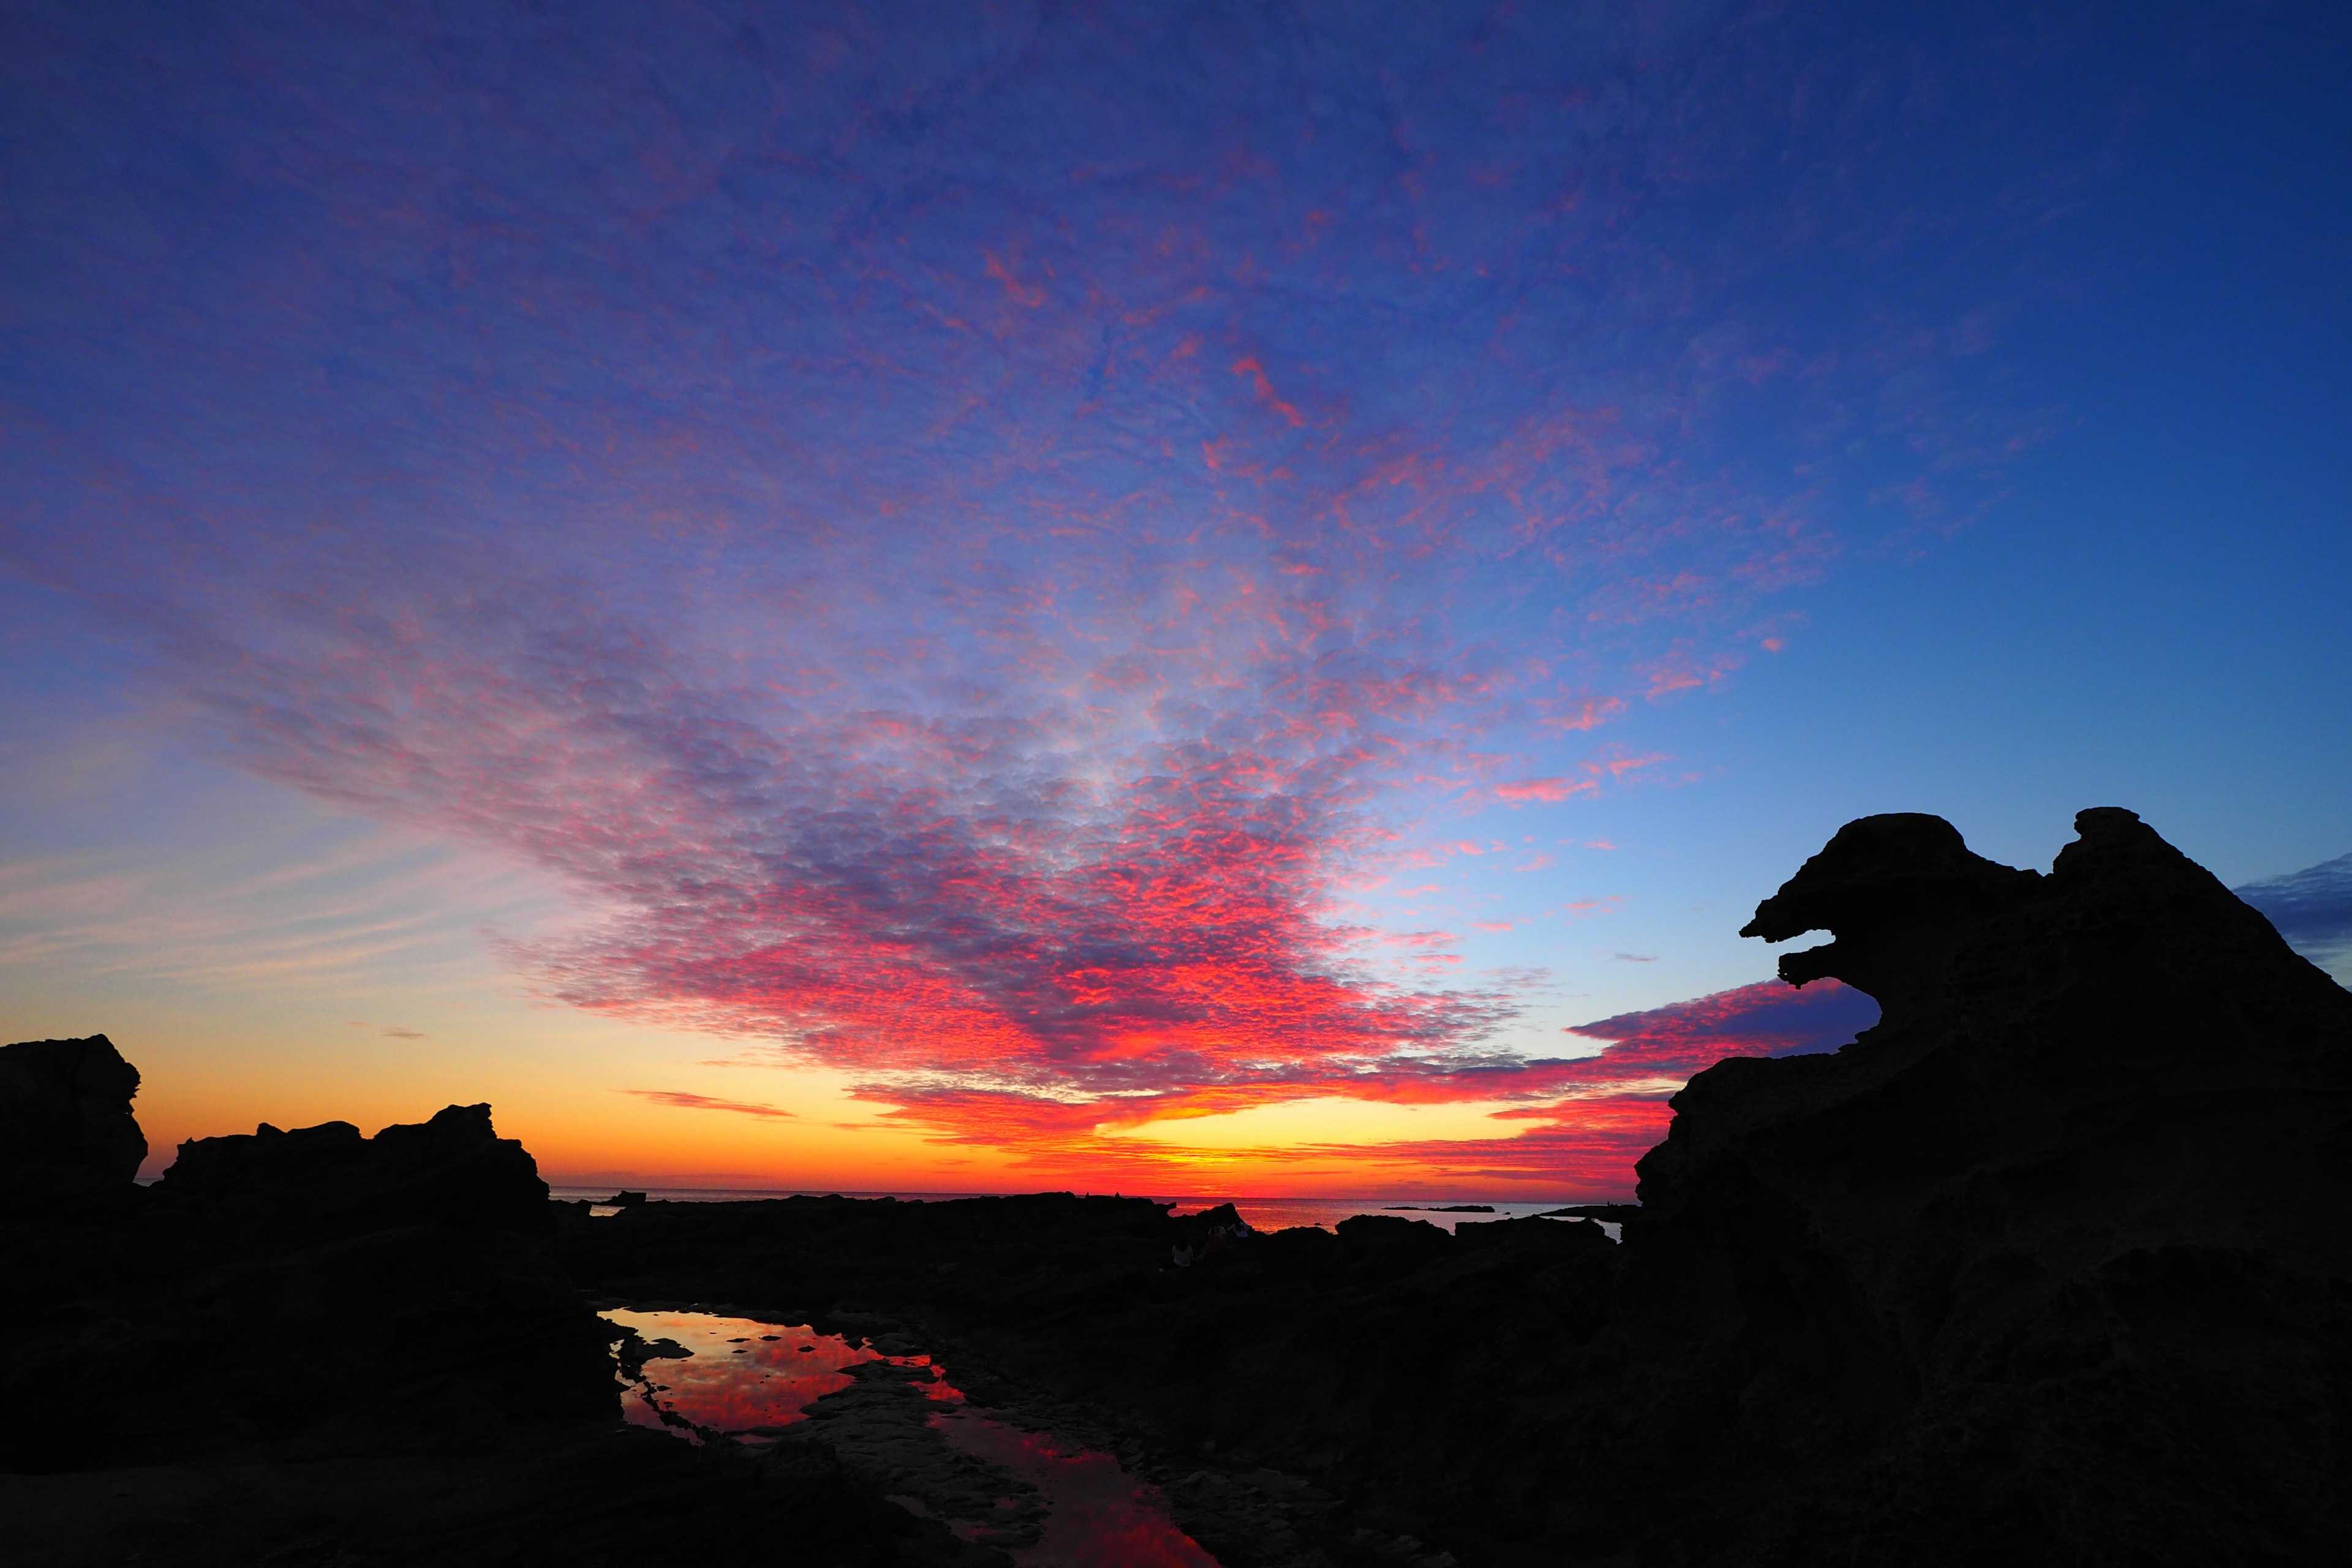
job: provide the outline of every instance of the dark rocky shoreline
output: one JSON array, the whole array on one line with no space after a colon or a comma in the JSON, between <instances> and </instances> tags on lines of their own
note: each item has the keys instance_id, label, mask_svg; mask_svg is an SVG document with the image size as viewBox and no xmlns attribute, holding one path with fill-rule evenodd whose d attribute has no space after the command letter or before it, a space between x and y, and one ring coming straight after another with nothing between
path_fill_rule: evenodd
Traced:
<instances>
[{"instance_id":1,"label":"dark rocky shoreline","mask_svg":"<svg viewBox=\"0 0 2352 1568\"><path fill-rule=\"evenodd\" d=\"M395 1430L467 1430L511 1510L563 1512L593 1462L600 1508L650 1488L723 1545L747 1519L798 1510L793 1563L990 1561L995 1554L880 1501L887 1468L814 1423L761 1460L611 1433L610 1339L578 1296L688 1304L921 1347L991 1412L1095 1443L1161 1487L1179 1521L1225 1564L2319 1563L2352 1556L2352 995L2293 952L2266 921L2126 812L2097 810L2047 877L1980 860L1937 817L1886 816L1853 823L1759 910L1748 933L1776 940L1825 928L1834 942L1781 961L1791 982L1833 974L1880 1000L1882 1023L1836 1055L1721 1062L1678 1094L1670 1135L1641 1163L1641 1205L1443 1229L1397 1215L1253 1236L1228 1212L1175 1219L1149 1201L1052 1195L919 1204L832 1199L634 1205L608 1219L546 1201L526 1155L457 1107L420 1129L201 1141L153 1193L131 1196L100 1040L79 1045L90 1094L49 1092L40 1114L92 1129L91 1180L10 1222L13 1255L56 1258L41 1332L94 1359L129 1343L152 1378L121 1380L99 1418L11 1426L5 1463L93 1493L133 1458L184 1467L226 1423L268 1475L301 1461L267 1445L337 1442L385 1466L431 1467ZM520 1361L498 1386L443 1389L450 1345L511 1331ZM321 1315L354 1312L335 1356L368 1366L363 1394L305 1357ZM546 1538L461 1558L373 1548L300 1561L557 1561ZM348 1161L331 1193L290 1199L291 1171ZM227 1369L239 1393L205 1419L185 1401ZM401 1428L400 1399L467 1418ZM38 1380L19 1362L11 1410L39 1408ZM515 1201L435 1205L478 1182ZM354 1306L393 1279L409 1294Z\"/></svg>"}]
</instances>

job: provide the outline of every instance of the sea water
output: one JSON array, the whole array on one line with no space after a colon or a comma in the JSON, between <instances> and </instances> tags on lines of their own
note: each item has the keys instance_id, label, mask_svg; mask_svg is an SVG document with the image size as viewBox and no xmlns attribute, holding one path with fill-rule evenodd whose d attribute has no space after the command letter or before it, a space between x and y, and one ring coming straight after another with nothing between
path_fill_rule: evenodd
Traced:
<instances>
[{"instance_id":1,"label":"sea water","mask_svg":"<svg viewBox=\"0 0 2352 1568\"><path fill-rule=\"evenodd\" d=\"M1424 1197L1265 1197L1193 1195L1173 1199L1175 1214L1187 1215L1230 1202L1251 1227L1263 1232L1308 1225L1332 1230L1343 1219L1360 1215L1392 1214L1454 1230L1458 1225L1543 1215L1572 1201ZM824 1195L872 1199L887 1196L902 1201L948 1201L996 1194L970 1193L867 1192L816 1192L802 1189L643 1188L650 1201L722 1202ZM608 1215L618 1211L596 1201L614 1194L612 1186L551 1185L551 1196L567 1201L590 1201L593 1214ZM1491 1212L1447 1212L1447 1205L1476 1205ZM1603 1226L1614 1237L1618 1227L1612 1223Z\"/></svg>"}]
</instances>

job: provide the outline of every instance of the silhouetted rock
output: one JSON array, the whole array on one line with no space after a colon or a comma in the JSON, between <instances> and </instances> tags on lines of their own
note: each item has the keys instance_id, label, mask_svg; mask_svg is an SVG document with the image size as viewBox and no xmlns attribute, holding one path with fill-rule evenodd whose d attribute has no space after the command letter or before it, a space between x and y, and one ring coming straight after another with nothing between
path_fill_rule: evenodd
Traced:
<instances>
[{"instance_id":1,"label":"silhouetted rock","mask_svg":"<svg viewBox=\"0 0 2352 1568\"><path fill-rule=\"evenodd\" d=\"M446 1107L425 1123L387 1126L371 1140L341 1121L287 1132L264 1122L255 1133L186 1141L156 1188L168 1196L205 1204L218 1215L265 1226L281 1239L300 1236L341 1236L390 1224L428 1223L467 1231L503 1229L543 1237L551 1227L546 1185L520 1142L497 1137L488 1104Z\"/></svg>"},{"instance_id":2,"label":"silhouetted rock","mask_svg":"<svg viewBox=\"0 0 2352 1568\"><path fill-rule=\"evenodd\" d=\"M1850 822L1775 895L1762 902L1740 935L1779 942L1816 930L1831 930L1838 941L1781 957L1778 967L1781 979L1798 987L1823 976L1840 978L1879 1002L1883 1023L1927 1004L1959 933L1985 916L2015 907L2039 882L2038 874L2000 866L1969 852L1959 833L1939 816L1895 813Z\"/></svg>"},{"instance_id":3,"label":"silhouetted rock","mask_svg":"<svg viewBox=\"0 0 2352 1568\"><path fill-rule=\"evenodd\" d=\"M1772 1524L1787 1557L1864 1544L1885 1560L2318 1561L2352 1549L2345 1515L2352 1316L2352 996L2293 952L2265 921L2128 812L2087 810L2047 879L1978 861L1937 818L1878 817L1851 825L1759 910L1748 931L1777 939L1826 927L1837 941L1782 961L1790 978L1832 974L1880 998L1885 1019L1835 1056L1718 1063L1678 1094L1669 1137L1640 1164L1643 1209L1623 1310L1666 1328L1651 1356L1719 1357L1729 1418L1709 1452L1780 1451Z\"/></svg>"},{"instance_id":4,"label":"silhouetted rock","mask_svg":"<svg viewBox=\"0 0 2352 1568\"><path fill-rule=\"evenodd\" d=\"M15 1184L0 1218L0 1341L15 1350L0 1368L0 1498L12 1562L91 1565L129 1561L182 1568L236 1563L614 1564L789 1554L814 1568L1008 1568L1005 1556L898 1508L816 1445L768 1458L696 1448L619 1424L610 1331L549 1260L555 1205L520 1144L497 1137L486 1105L460 1107L365 1138L350 1123L192 1141L153 1188L131 1183L146 1146L128 1107L139 1076L103 1037L0 1048L0 1160ZM629 1364L687 1352L673 1342L632 1340Z\"/></svg>"},{"instance_id":5,"label":"silhouetted rock","mask_svg":"<svg viewBox=\"0 0 2352 1568\"><path fill-rule=\"evenodd\" d=\"M498 1138L488 1105L450 1106L423 1123L390 1125L369 1139L345 1122L189 1141L152 1193L205 1238L207 1263L198 1279L203 1322L236 1328L236 1358L248 1371L226 1404L260 1433L300 1429L331 1414L358 1414L409 1384L457 1378L450 1401L467 1412L452 1423L603 1415L614 1407L606 1327L583 1303L549 1256L554 1216L533 1161L518 1142Z\"/></svg>"},{"instance_id":6,"label":"silhouetted rock","mask_svg":"<svg viewBox=\"0 0 2352 1568\"><path fill-rule=\"evenodd\" d=\"M552 1209L528 1152L493 1131L487 1106L452 1107L421 1125L388 1127L371 1140L347 1123L188 1142L162 1182L142 1190L131 1182L143 1143L126 1105L138 1075L103 1038L11 1047L0 1055L45 1090L12 1102L46 1114L25 1142L37 1150L97 1151L114 1163L106 1187L95 1155L83 1158L78 1202L13 1205L0 1219L0 1246L15 1262L5 1306L13 1343L42 1342L44 1357L13 1359L0 1380L0 1468L54 1470L215 1451L308 1432L343 1447L476 1446L508 1422L610 1415L615 1405L606 1330L550 1260Z\"/></svg>"},{"instance_id":7,"label":"silhouetted rock","mask_svg":"<svg viewBox=\"0 0 2352 1568\"><path fill-rule=\"evenodd\" d=\"M148 1149L131 1106L141 1078L103 1034L84 1038L30 1041L0 1047L0 1187L16 1202L117 1191L131 1184Z\"/></svg>"}]
</instances>

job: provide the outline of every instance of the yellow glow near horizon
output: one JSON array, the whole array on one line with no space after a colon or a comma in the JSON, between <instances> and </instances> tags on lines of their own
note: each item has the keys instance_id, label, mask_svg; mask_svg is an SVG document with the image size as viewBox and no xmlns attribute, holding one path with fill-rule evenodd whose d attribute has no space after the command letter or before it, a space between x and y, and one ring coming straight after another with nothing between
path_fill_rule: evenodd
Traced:
<instances>
[{"instance_id":1,"label":"yellow glow near horizon","mask_svg":"<svg viewBox=\"0 0 2352 1568\"><path fill-rule=\"evenodd\" d=\"M1423 1141L1457 1142L1513 1137L1528 1129L1530 1122L1493 1121L1494 1112L1511 1108L1508 1101L1412 1104L1326 1097L1275 1103L1203 1117L1159 1120L1129 1127L1098 1129L1099 1136L1143 1140L1185 1150L1247 1150L1313 1145L1368 1146Z\"/></svg>"}]
</instances>

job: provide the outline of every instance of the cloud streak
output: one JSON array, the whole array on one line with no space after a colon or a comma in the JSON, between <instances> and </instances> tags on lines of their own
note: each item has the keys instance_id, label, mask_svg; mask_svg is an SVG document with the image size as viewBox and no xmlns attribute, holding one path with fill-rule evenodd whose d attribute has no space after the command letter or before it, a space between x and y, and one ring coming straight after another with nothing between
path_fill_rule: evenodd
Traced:
<instances>
[{"instance_id":1,"label":"cloud streak","mask_svg":"<svg viewBox=\"0 0 2352 1568\"><path fill-rule=\"evenodd\" d=\"M2343 979L2352 976L2352 854L2281 877L2256 882L2234 889L2238 896L2264 914L2296 950Z\"/></svg>"},{"instance_id":2,"label":"cloud streak","mask_svg":"<svg viewBox=\"0 0 2352 1568\"><path fill-rule=\"evenodd\" d=\"M1868 996L1835 981L1816 981L1799 990L1776 980L1577 1026L1571 1034L1609 1042L1593 1057L1528 1063L1528 1078L1549 1090L1538 1101L1496 1113L1497 1121L1528 1123L1517 1135L1488 1140L1393 1145L1377 1152L1397 1173L1471 1184L1525 1183L1596 1201L1633 1197L1634 1162L1664 1136L1672 1113L1667 1101L1695 1074L1726 1058L1801 1055L1837 1049L1878 1021L1879 1008Z\"/></svg>"},{"instance_id":3,"label":"cloud streak","mask_svg":"<svg viewBox=\"0 0 2352 1568\"><path fill-rule=\"evenodd\" d=\"M719 1110L770 1120L796 1120L795 1112L759 1103L731 1100L683 1091L631 1089L620 1091L658 1105L678 1109Z\"/></svg>"}]
</instances>

